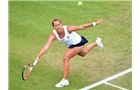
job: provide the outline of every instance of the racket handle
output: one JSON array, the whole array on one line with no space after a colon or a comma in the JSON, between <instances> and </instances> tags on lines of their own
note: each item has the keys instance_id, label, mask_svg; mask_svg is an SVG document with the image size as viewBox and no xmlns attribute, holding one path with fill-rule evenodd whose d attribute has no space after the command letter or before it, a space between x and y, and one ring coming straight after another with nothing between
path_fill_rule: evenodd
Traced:
<instances>
[{"instance_id":1,"label":"racket handle","mask_svg":"<svg viewBox=\"0 0 140 90\"><path fill-rule=\"evenodd\" d=\"M39 61L36 61L32 64L35 66L38 62Z\"/></svg>"},{"instance_id":2,"label":"racket handle","mask_svg":"<svg viewBox=\"0 0 140 90\"><path fill-rule=\"evenodd\" d=\"M33 67L31 67L29 68L30 72L32 71Z\"/></svg>"}]
</instances>

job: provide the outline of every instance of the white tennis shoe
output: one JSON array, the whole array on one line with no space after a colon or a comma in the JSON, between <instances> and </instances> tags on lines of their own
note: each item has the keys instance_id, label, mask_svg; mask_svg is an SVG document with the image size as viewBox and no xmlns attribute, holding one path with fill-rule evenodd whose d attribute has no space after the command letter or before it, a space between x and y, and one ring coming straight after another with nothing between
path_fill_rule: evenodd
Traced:
<instances>
[{"instance_id":1,"label":"white tennis shoe","mask_svg":"<svg viewBox=\"0 0 140 90\"><path fill-rule=\"evenodd\" d=\"M101 41L103 40L99 37L98 36L96 40L97 46L101 49L103 49L103 45Z\"/></svg>"},{"instance_id":2,"label":"white tennis shoe","mask_svg":"<svg viewBox=\"0 0 140 90\"><path fill-rule=\"evenodd\" d=\"M62 79L59 83L54 86L59 88L63 87L69 85L69 81L64 79Z\"/></svg>"}]
</instances>

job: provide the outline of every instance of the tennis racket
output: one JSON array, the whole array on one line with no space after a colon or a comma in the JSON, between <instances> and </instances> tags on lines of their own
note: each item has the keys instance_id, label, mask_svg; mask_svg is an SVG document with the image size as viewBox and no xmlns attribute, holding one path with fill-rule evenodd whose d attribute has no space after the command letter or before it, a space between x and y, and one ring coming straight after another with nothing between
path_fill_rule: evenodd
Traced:
<instances>
[{"instance_id":1,"label":"tennis racket","mask_svg":"<svg viewBox=\"0 0 140 90\"><path fill-rule=\"evenodd\" d=\"M25 80L23 81L28 80L29 76L30 78L31 72L33 68L37 62L36 60L33 64L28 64L30 63L25 64L22 69L22 79Z\"/></svg>"}]
</instances>

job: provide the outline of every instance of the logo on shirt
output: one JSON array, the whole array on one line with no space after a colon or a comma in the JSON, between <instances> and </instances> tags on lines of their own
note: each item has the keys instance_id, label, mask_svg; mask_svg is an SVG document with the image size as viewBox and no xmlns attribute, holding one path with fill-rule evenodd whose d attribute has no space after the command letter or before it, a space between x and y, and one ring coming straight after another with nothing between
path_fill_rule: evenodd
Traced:
<instances>
[{"instance_id":1,"label":"logo on shirt","mask_svg":"<svg viewBox=\"0 0 140 90\"><path fill-rule=\"evenodd\" d=\"M65 38L60 41L64 41L70 38L70 36L67 36L65 40Z\"/></svg>"},{"instance_id":2,"label":"logo on shirt","mask_svg":"<svg viewBox=\"0 0 140 90\"><path fill-rule=\"evenodd\" d=\"M67 39L71 38L69 37L71 36L67 36Z\"/></svg>"}]
</instances>

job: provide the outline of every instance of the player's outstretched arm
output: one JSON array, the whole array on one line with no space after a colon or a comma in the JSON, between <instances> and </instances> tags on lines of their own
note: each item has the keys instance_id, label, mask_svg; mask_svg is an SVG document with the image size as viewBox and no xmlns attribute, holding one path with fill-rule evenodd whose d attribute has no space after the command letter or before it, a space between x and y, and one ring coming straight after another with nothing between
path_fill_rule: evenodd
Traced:
<instances>
[{"instance_id":1,"label":"player's outstretched arm","mask_svg":"<svg viewBox=\"0 0 140 90\"><path fill-rule=\"evenodd\" d=\"M103 20L101 17L97 22L94 22L81 25L77 26L68 26L67 29L70 33L73 31L82 30L88 28L92 26L95 26L100 24L104 21Z\"/></svg>"},{"instance_id":2,"label":"player's outstretched arm","mask_svg":"<svg viewBox=\"0 0 140 90\"><path fill-rule=\"evenodd\" d=\"M39 58L48 50L52 43L56 38L54 34L55 33L52 33L49 38L46 44L41 50L37 56L35 60L35 61L39 62Z\"/></svg>"}]
</instances>

